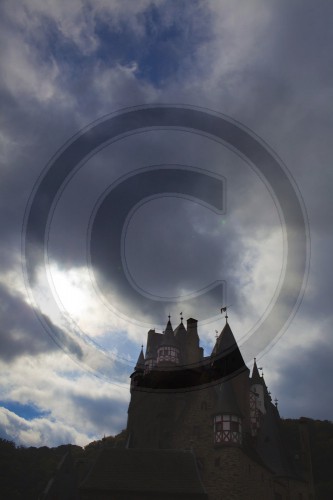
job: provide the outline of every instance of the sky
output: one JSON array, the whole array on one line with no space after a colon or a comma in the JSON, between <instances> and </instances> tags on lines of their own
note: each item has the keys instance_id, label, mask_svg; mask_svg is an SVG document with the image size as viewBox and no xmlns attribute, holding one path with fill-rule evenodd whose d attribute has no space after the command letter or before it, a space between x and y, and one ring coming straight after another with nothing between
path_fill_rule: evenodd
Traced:
<instances>
[{"instance_id":1,"label":"sky","mask_svg":"<svg viewBox=\"0 0 333 500\"><path fill-rule=\"evenodd\" d=\"M281 417L333 419L332 382L333 377L332 306L332 208L333 54L332 3L328 1L201 0L74 1L55 0L1 1L0 97L1 101L0 232L0 436L25 446L55 446L69 442L82 446L105 435L114 435L126 427L130 376L149 328L164 329L169 315L175 328L181 316L198 318L199 332L205 355L209 355L225 321L219 309L228 304L229 322L249 368L256 356L273 398L278 398Z\"/></svg>"}]
</instances>

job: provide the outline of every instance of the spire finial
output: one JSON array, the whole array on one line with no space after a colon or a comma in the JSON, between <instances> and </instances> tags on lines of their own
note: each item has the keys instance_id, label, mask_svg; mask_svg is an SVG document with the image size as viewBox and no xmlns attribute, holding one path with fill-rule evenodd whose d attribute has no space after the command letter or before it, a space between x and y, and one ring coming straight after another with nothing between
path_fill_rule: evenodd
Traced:
<instances>
[{"instance_id":1,"label":"spire finial","mask_svg":"<svg viewBox=\"0 0 333 500\"><path fill-rule=\"evenodd\" d=\"M221 308L221 315L224 311L225 313L226 325L228 322L228 318L227 309L231 306L229 305L227 306L225 306Z\"/></svg>"},{"instance_id":2,"label":"spire finial","mask_svg":"<svg viewBox=\"0 0 333 500\"><path fill-rule=\"evenodd\" d=\"M182 324L183 322L183 314L184 313L180 312L180 318Z\"/></svg>"},{"instance_id":3,"label":"spire finial","mask_svg":"<svg viewBox=\"0 0 333 500\"><path fill-rule=\"evenodd\" d=\"M170 314L170 312L168 316L169 322L171 317Z\"/></svg>"},{"instance_id":4,"label":"spire finial","mask_svg":"<svg viewBox=\"0 0 333 500\"><path fill-rule=\"evenodd\" d=\"M276 408L278 408L278 400L276 397L275 400L274 400Z\"/></svg>"}]
</instances>

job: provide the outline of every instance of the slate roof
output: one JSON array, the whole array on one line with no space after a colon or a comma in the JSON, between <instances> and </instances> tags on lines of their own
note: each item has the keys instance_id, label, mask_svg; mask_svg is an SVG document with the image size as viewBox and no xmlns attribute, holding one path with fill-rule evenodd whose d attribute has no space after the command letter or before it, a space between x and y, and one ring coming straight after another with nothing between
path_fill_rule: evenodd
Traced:
<instances>
[{"instance_id":1,"label":"slate roof","mask_svg":"<svg viewBox=\"0 0 333 500\"><path fill-rule=\"evenodd\" d=\"M239 416L243 416L240 410L235 396L231 381L229 380L218 385L214 387L217 396L216 409L217 413L238 415Z\"/></svg>"},{"instance_id":2,"label":"slate roof","mask_svg":"<svg viewBox=\"0 0 333 500\"><path fill-rule=\"evenodd\" d=\"M222 353L226 353L237 348L238 350L238 346L232 331L229 325L229 323L226 323L219 336L216 341L212 354L214 356L218 355Z\"/></svg>"},{"instance_id":3,"label":"slate roof","mask_svg":"<svg viewBox=\"0 0 333 500\"><path fill-rule=\"evenodd\" d=\"M113 499L123 498L125 492L128 499L134 498L138 500L151 498L167 500L181 499L188 500L208 500L198 472L194 455L192 451L184 450L168 450L156 449L152 450L136 449L114 449L110 448L101 451L89 474L80 486L81 498L90 498L89 492L97 498L107 494Z\"/></svg>"},{"instance_id":4,"label":"slate roof","mask_svg":"<svg viewBox=\"0 0 333 500\"><path fill-rule=\"evenodd\" d=\"M166 346L171 346L178 347L177 342L175 338L170 319L169 318L166 328L162 337L161 346L163 345Z\"/></svg>"},{"instance_id":5,"label":"slate roof","mask_svg":"<svg viewBox=\"0 0 333 500\"><path fill-rule=\"evenodd\" d=\"M254 385L254 383L262 384L263 382L263 380L259 373L257 365L256 360L254 362L252 374L251 381Z\"/></svg>"},{"instance_id":6,"label":"slate roof","mask_svg":"<svg viewBox=\"0 0 333 500\"><path fill-rule=\"evenodd\" d=\"M187 333L185 327L183 323L181 322L174 331L175 338L176 337L180 335L183 335Z\"/></svg>"},{"instance_id":7,"label":"slate roof","mask_svg":"<svg viewBox=\"0 0 333 500\"><path fill-rule=\"evenodd\" d=\"M142 370L144 369L145 361L144 355L143 353L143 349L141 349L137 362L135 368L135 370Z\"/></svg>"},{"instance_id":8,"label":"slate roof","mask_svg":"<svg viewBox=\"0 0 333 500\"><path fill-rule=\"evenodd\" d=\"M170 319L169 319L167 323L167 325L164 333L167 335L170 334L174 335L173 334L173 330L172 325Z\"/></svg>"},{"instance_id":9,"label":"slate roof","mask_svg":"<svg viewBox=\"0 0 333 500\"><path fill-rule=\"evenodd\" d=\"M279 424L279 419L277 410L271 402L266 405L266 414L262 420L260 429L257 437L256 450L266 465L278 476L295 477L295 472L293 469L292 465L289 461L287 451L284 444Z\"/></svg>"}]
</instances>

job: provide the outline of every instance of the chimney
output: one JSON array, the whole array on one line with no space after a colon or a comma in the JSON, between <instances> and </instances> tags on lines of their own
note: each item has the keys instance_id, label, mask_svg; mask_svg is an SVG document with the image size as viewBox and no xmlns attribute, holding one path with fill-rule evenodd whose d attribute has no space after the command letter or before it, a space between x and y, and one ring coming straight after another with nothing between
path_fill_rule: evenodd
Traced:
<instances>
[{"instance_id":1,"label":"chimney","mask_svg":"<svg viewBox=\"0 0 333 500\"><path fill-rule=\"evenodd\" d=\"M197 324L198 322L196 319L190 318L187 321L187 330L188 334L196 336L198 336L197 328Z\"/></svg>"}]
</instances>

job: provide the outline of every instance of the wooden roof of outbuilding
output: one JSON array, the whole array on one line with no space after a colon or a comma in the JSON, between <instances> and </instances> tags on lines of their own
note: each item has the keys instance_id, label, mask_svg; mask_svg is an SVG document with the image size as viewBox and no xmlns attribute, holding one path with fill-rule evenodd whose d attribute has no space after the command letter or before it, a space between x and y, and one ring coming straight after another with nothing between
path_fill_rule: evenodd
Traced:
<instances>
[{"instance_id":1,"label":"wooden roof of outbuilding","mask_svg":"<svg viewBox=\"0 0 333 500\"><path fill-rule=\"evenodd\" d=\"M102 450L88 475L80 486L80 498L104 498L107 493L111 498L117 500L125 496L129 499L144 500L152 498L164 500L208 500L197 469L195 457L192 451L188 450L136 449L110 449Z\"/></svg>"}]
</instances>

